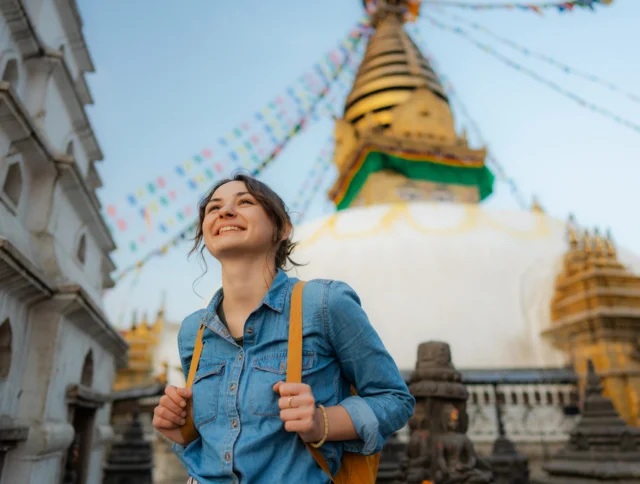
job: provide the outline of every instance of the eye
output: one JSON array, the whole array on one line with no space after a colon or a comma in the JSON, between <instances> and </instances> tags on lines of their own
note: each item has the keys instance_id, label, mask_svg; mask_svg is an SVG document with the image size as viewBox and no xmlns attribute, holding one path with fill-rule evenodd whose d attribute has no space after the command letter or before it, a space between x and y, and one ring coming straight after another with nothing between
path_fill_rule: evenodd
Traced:
<instances>
[{"instance_id":1,"label":"eye","mask_svg":"<svg viewBox=\"0 0 640 484\"><path fill-rule=\"evenodd\" d=\"M218 210L219 208L219 206L217 205L212 205L207 208L206 213L209 213L215 210Z\"/></svg>"},{"instance_id":2,"label":"eye","mask_svg":"<svg viewBox=\"0 0 640 484\"><path fill-rule=\"evenodd\" d=\"M239 204L247 204L252 205L254 204L251 200L247 199L243 199L239 201Z\"/></svg>"}]
</instances>

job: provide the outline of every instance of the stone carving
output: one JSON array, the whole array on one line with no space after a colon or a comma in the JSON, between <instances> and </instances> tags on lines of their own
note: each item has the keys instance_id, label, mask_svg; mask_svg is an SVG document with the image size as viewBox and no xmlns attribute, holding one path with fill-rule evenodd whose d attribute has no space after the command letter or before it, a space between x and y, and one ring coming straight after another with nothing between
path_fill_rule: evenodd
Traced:
<instances>
[{"instance_id":1,"label":"stone carving","mask_svg":"<svg viewBox=\"0 0 640 484\"><path fill-rule=\"evenodd\" d=\"M482 470L477 467L478 462L473 445L465 434L458 432L459 422L459 412L451 403L443 406L443 418L447 431L436 438L435 481L439 484L483 484L492 482L492 473L487 470Z\"/></svg>"},{"instance_id":2,"label":"stone carving","mask_svg":"<svg viewBox=\"0 0 640 484\"><path fill-rule=\"evenodd\" d=\"M410 389L417 402L414 417L411 423L412 433L408 448L405 471L405 481L410 484L422 484L425 480L440 484L479 484L492 482L492 474L487 463L477 458L472 443L466 435L469 420L466 409L467 391L461 381L461 375L452 364L450 348L447 343L432 341L420 345L418 349L418 360L411 378Z\"/></svg>"},{"instance_id":3,"label":"stone carving","mask_svg":"<svg viewBox=\"0 0 640 484\"><path fill-rule=\"evenodd\" d=\"M640 483L640 429L628 426L620 416L610 399L603 396L603 389L600 382L600 377L596 374L593 364L589 359L588 364L588 374L582 415L573 431L565 448L558 452L544 468L548 475L543 484L584 484L610 482L622 484Z\"/></svg>"},{"instance_id":4,"label":"stone carving","mask_svg":"<svg viewBox=\"0 0 640 484\"><path fill-rule=\"evenodd\" d=\"M399 440L397 433L394 433L390 439L386 443L381 453L376 482L376 484L398 484L402 482L402 465L403 457L407 451L407 445Z\"/></svg>"},{"instance_id":5,"label":"stone carving","mask_svg":"<svg viewBox=\"0 0 640 484\"><path fill-rule=\"evenodd\" d=\"M403 469L407 484L421 484L427 480L428 472L431 466L431 458L428 437L429 433L424 427L427 420L423 420L419 425L417 419L411 419L409 423L411 431L411 435L407 450L406 464Z\"/></svg>"}]
</instances>

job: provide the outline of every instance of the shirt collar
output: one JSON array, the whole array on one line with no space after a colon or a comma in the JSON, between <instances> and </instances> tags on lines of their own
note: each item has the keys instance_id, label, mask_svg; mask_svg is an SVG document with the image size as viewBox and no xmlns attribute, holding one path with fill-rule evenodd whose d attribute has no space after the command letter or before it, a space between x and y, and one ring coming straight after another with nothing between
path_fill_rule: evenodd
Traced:
<instances>
[{"instance_id":1,"label":"shirt collar","mask_svg":"<svg viewBox=\"0 0 640 484\"><path fill-rule=\"evenodd\" d=\"M285 301L289 286L290 279L285 272L279 269L269 289L262 300L261 305L265 305L277 312L282 313L284 308ZM212 316L215 316L218 307L223 297L223 289L221 288L216 291L207 308L208 313Z\"/></svg>"}]
</instances>

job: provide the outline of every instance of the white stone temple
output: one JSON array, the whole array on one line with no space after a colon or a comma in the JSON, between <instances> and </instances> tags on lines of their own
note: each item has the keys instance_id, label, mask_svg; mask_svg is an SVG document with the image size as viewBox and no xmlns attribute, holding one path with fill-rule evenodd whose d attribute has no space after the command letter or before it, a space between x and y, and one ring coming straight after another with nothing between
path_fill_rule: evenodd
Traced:
<instances>
[{"instance_id":1,"label":"white stone temple","mask_svg":"<svg viewBox=\"0 0 640 484\"><path fill-rule=\"evenodd\" d=\"M101 214L95 190L102 185L94 163L104 158L84 108L93 101L83 74L95 70L83 36L82 23L75 0L2 0L0 8L0 484L69 482L100 483L106 443L111 439L109 395L117 368L126 364L127 344L102 312L101 291L114 285L108 274L115 269L109 254L116 247Z\"/></svg>"}]
</instances>

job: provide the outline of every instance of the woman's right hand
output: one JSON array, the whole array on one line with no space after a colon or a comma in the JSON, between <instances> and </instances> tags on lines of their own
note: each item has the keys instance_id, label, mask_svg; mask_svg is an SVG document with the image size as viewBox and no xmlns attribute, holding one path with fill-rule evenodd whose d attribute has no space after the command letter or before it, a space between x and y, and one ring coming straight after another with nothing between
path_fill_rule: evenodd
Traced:
<instances>
[{"instance_id":1,"label":"woman's right hand","mask_svg":"<svg viewBox=\"0 0 640 484\"><path fill-rule=\"evenodd\" d=\"M159 404L154 410L154 415L152 423L154 428L164 436L170 440L180 445L184 445L187 443L183 438L181 434L180 427L185 424L187 402L192 396L192 390L189 388L178 388L172 385L168 385L165 390L165 394L160 399Z\"/></svg>"}]
</instances>

